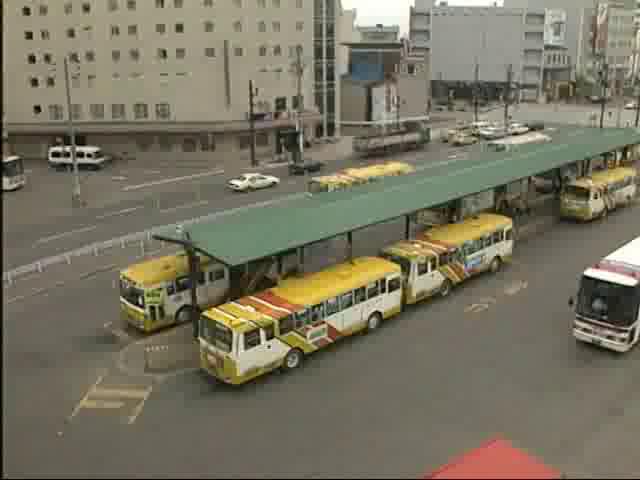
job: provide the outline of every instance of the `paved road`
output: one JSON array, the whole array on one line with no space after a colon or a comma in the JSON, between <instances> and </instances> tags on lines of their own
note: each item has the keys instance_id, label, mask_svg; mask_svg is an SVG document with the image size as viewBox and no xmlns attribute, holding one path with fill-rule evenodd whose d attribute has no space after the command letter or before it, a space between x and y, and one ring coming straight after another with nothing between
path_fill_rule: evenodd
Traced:
<instances>
[{"instance_id":1,"label":"paved road","mask_svg":"<svg viewBox=\"0 0 640 480\"><path fill-rule=\"evenodd\" d=\"M146 190L122 192L122 186L103 182L100 187L103 194L110 192L113 197L119 199L103 207L91 208L73 215L52 211L51 217L36 222L22 221L16 217L45 206L47 201L34 185L28 190L17 192L15 196L8 196L3 205L4 212L3 247L5 254L5 269L9 269L35 260L81 247L90 243L105 240L154 227L251 204L279 199L305 191L308 177L287 175L286 166L264 171L282 178L282 183L279 187L245 194L240 194L226 190L225 185L230 175L207 176L184 182L155 186L151 192ZM464 149L456 149L440 142L434 142L421 151L404 153L393 157L418 165L445 160L451 155L457 155L463 161L466 157L461 156ZM376 159L360 160L348 158L328 163L326 173L351 166L387 160L391 157L381 157ZM57 172L47 172L48 177L55 176ZM97 174L110 175L106 170Z\"/></svg>"},{"instance_id":2,"label":"paved road","mask_svg":"<svg viewBox=\"0 0 640 480\"><path fill-rule=\"evenodd\" d=\"M498 432L571 476L632 478L639 473L634 441L640 428L640 349L623 356L576 344L569 335L571 316L565 301L575 290L578 273L599 257L640 233L637 221L639 206L613 213L606 221L587 225L565 224L517 246L515 263L496 276L479 278L456 291L450 298L411 308L372 336L355 338L310 359L303 369L288 376L271 375L238 391L214 385L194 372L151 384L149 378L128 378L114 369L102 371L118 349L102 334L102 326L117 316L116 290L112 288L113 277L106 275L5 307L4 390L4 465L7 476L178 477L416 477ZM81 400L82 407L65 423Z\"/></svg>"}]
</instances>

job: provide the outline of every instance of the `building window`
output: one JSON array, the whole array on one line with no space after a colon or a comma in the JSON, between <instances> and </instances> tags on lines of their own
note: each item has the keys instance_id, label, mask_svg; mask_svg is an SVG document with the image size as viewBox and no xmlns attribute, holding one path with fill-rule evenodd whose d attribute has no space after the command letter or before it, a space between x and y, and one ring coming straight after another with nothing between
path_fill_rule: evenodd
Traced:
<instances>
[{"instance_id":1,"label":"building window","mask_svg":"<svg viewBox=\"0 0 640 480\"><path fill-rule=\"evenodd\" d=\"M55 85L55 78L53 77L47 77L46 82L47 87L54 87Z\"/></svg>"},{"instance_id":2,"label":"building window","mask_svg":"<svg viewBox=\"0 0 640 480\"><path fill-rule=\"evenodd\" d=\"M204 24L204 31L208 33L213 32L214 30L214 23L210 21L205 21Z\"/></svg>"},{"instance_id":3,"label":"building window","mask_svg":"<svg viewBox=\"0 0 640 480\"><path fill-rule=\"evenodd\" d=\"M174 0L174 8L182 8L183 6L183 0Z\"/></svg>"},{"instance_id":4,"label":"building window","mask_svg":"<svg viewBox=\"0 0 640 480\"><path fill-rule=\"evenodd\" d=\"M48 6L43 4L39 6L39 14L42 16L46 16L48 13Z\"/></svg>"},{"instance_id":5,"label":"building window","mask_svg":"<svg viewBox=\"0 0 640 480\"><path fill-rule=\"evenodd\" d=\"M234 31L237 32L242 32L242 25L241 21L237 21L235 22L234 23Z\"/></svg>"},{"instance_id":6,"label":"building window","mask_svg":"<svg viewBox=\"0 0 640 480\"><path fill-rule=\"evenodd\" d=\"M171 139L166 135L162 135L158 137L159 150L167 152L172 150L172 146Z\"/></svg>"},{"instance_id":7,"label":"building window","mask_svg":"<svg viewBox=\"0 0 640 480\"><path fill-rule=\"evenodd\" d=\"M129 52L129 53L131 60L136 61L138 61L140 56L139 50L137 49L131 49Z\"/></svg>"},{"instance_id":8,"label":"building window","mask_svg":"<svg viewBox=\"0 0 640 480\"><path fill-rule=\"evenodd\" d=\"M90 114L93 119L99 120L104 119L104 105L102 104L91 104L90 107Z\"/></svg>"},{"instance_id":9,"label":"building window","mask_svg":"<svg viewBox=\"0 0 640 480\"><path fill-rule=\"evenodd\" d=\"M128 10L133 11L137 10L136 9L136 0L127 0L127 6Z\"/></svg>"},{"instance_id":10,"label":"building window","mask_svg":"<svg viewBox=\"0 0 640 480\"><path fill-rule=\"evenodd\" d=\"M280 0L273 0L273 6L276 8L280 8L281 4Z\"/></svg>"},{"instance_id":11,"label":"building window","mask_svg":"<svg viewBox=\"0 0 640 480\"><path fill-rule=\"evenodd\" d=\"M91 12L91 7L89 3L83 3L82 5L82 9L83 13L88 14Z\"/></svg>"},{"instance_id":12,"label":"building window","mask_svg":"<svg viewBox=\"0 0 640 480\"><path fill-rule=\"evenodd\" d=\"M157 51L157 58L161 60L165 60L168 58L168 54L166 49L162 48L159 48Z\"/></svg>"},{"instance_id":13,"label":"building window","mask_svg":"<svg viewBox=\"0 0 640 480\"><path fill-rule=\"evenodd\" d=\"M118 10L118 0L108 0L108 10L112 12Z\"/></svg>"},{"instance_id":14,"label":"building window","mask_svg":"<svg viewBox=\"0 0 640 480\"><path fill-rule=\"evenodd\" d=\"M298 8L302 8L303 4L303 0L296 0L296 7Z\"/></svg>"},{"instance_id":15,"label":"building window","mask_svg":"<svg viewBox=\"0 0 640 480\"><path fill-rule=\"evenodd\" d=\"M300 96L300 102L298 101L298 97L297 95L292 97L292 108L295 110L303 109L304 105L304 96Z\"/></svg>"},{"instance_id":16,"label":"building window","mask_svg":"<svg viewBox=\"0 0 640 480\"><path fill-rule=\"evenodd\" d=\"M137 25L129 25L128 28L128 34L131 36L137 36L138 32L138 29Z\"/></svg>"},{"instance_id":17,"label":"building window","mask_svg":"<svg viewBox=\"0 0 640 480\"><path fill-rule=\"evenodd\" d=\"M205 56L211 58L215 57L215 48L211 47L207 47L206 49L205 47Z\"/></svg>"},{"instance_id":18,"label":"building window","mask_svg":"<svg viewBox=\"0 0 640 480\"><path fill-rule=\"evenodd\" d=\"M176 51L176 58L179 59L184 59L186 55L186 50L183 48L177 48Z\"/></svg>"},{"instance_id":19,"label":"building window","mask_svg":"<svg viewBox=\"0 0 640 480\"><path fill-rule=\"evenodd\" d=\"M148 105L144 103L136 103L134 106L134 118L137 120L147 119L148 117Z\"/></svg>"},{"instance_id":20,"label":"building window","mask_svg":"<svg viewBox=\"0 0 640 480\"><path fill-rule=\"evenodd\" d=\"M82 105L78 104L72 104L71 107L72 119L74 120L78 120L82 119Z\"/></svg>"},{"instance_id":21,"label":"building window","mask_svg":"<svg viewBox=\"0 0 640 480\"><path fill-rule=\"evenodd\" d=\"M175 32L178 33L184 33L184 24L182 23L176 23L175 26Z\"/></svg>"},{"instance_id":22,"label":"building window","mask_svg":"<svg viewBox=\"0 0 640 480\"><path fill-rule=\"evenodd\" d=\"M286 97L277 97L275 100L275 110L280 112L281 111L286 111L287 107L287 105L286 107L287 101Z\"/></svg>"},{"instance_id":23,"label":"building window","mask_svg":"<svg viewBox=\"0 0 640 480\"><path fill-rule=\"evenodd\" d=\"M57 104L53 105L49 105L49 116L50 120L58 121L63 119L63 110L61 105Z\"/></svg>"},{"instance_id":24,"label":"building window","mask_svg":"<svg viewBox=\"0 0 640 480\"><path fill-rule=\"evenodd\" d=\"M77 52L72 52L69 54L69 58L70 62L77 63L79 63L79 56Z\"/></svg>"},{"instance_id":25,"label":"building window","mask_svg":"<svg viewBox=\"0 0 640 480\"><path fill-rule=\"evenodd\" d=\"M201 134L199 138L200 142L200 146L202 151L215 151L216 147L215 140L213 134Z\"/></svg>"},{"instance_id":26,"label":"building window","mask_svg":"<svg viewBox=\"0 0 640 480\"><path fill-rule=\"evenodd\" d=\"M258 31L261 32L266 32L266 23L264 21L260 21L258 24Z\"/></svg>"},{"instance_id":27,"label":"building window","mask_svg":"<svg viewBox=\"0 0 640 480\"><path fill-rule=\"evenodd\" d=\"M111 107L111 116L113 120L120 120L125 118L125 105L123 104L112 104Z\"/></svg>"},{"instance_id":28,"label":"building window","mask_svg":"<svg viewBox=\"0 0 640 480\"><path fill-rule=\"evenodd\" d=\"M40 115L42 113L42 109L41 105L34 105L33 107L33 111L34 115Z\"/></svg>"},{"instance_id":29,"label":"building window","mask_svg":"<svg viewBox=\"0 0 640 480\"><path fill-rule=\"evenodd\" d=\"M67 31L67 37L70 38L75 38L75 32L74 28L68 28Z\"/></svg>"},{"instance_id":30,"label":"building window","mask_svg":"<svg viewBox=\"0 0 640 480\"><path fill-rule=\"evenodd\" d=\"M164 34L166 31L166 25L164 24L156 24L156 32L159 34Z\"/></svg>"},{"instance_id":31,"label":"building window","mask_svg":"<svg viewBox=\"0 0 640 480\"><path fill-rule=\"evenodd\" d=\"M249 135L240 135L238 138L238 143L239 147L241 150L245 150L249 148L250 147L251 139Z\"/></svg>"},{"instance_id":32,"label":"building window","mask_svg":"<svg viewBox=\"0 0 640 480\"><path fill-rule=\"evenodd\" d=\"M30 16L31 14L31 9L28 7L23 7L22 12L23 16Z\"/></svg>"},{"instance_id":33,"label":"building window","mask_svg":"<svg viewBox=\"0 0 640 480\"><path fill-rule=\"evenodd\" d=\"M267 47L265 46L260 46L259 49L259 55L262 56L266 56L267 52Z\"/></svg>"},{"instance_id":34,"label":"building window","mask_svg":"<svg viewBox=\"0 0 640 480\"><path fill-rule=\"evenodd\" d=\"M171 116L170 105L167 103L158 103L160 104L156 104L156 118L160 120L169 120Z\"/></svg>"},{"instance_id":35,"label":"building window","mask_svg":"<svg viewBox=\"0 0 640 480\"><path fill-rule=\"evenodd\" d=\"M165 6L165 1L163 0L156 0L156 8L164 8Z\"/></svg>"},{"instance_id":36,"label":"building window","mask_svg":"<svg viewBox=\"0 0 640 480\"><path fill-rule=\"evenodd\" d=\"M203 3L204 7L213 7L213 0L204 0Z\"/></svg>"},{"instance_id":37,"label":"building window","mask_svg":"<svg viewBox=\"0 0 640 480\"><path fill-rule=\"evenodd\" d=\"M242 0L232 0L234 1L234 5L239 8L243 7L242 6Z\"/></svg>"},{"instance_id":38,"label":"building window","mask_svg":"<svg viewBox=\"0 0 640 480\"><path fill-rule=\"evenodd\" d=\"M96 75L88 75L88 87L91 88L95 87L96 79Z\"/></svg>"},{"instance_id":39,"label":"building window","mask_svg":"<svg viewBox=\"0 0 640 480\"><path fill-rule=\"evenodd\" d=\"M197 148L197 144L195 140L195 139L188 137L184 138L182 144L182 148L183 152L195 152Z\"/></svg>"},{"instance_id":40,"label":"building window","mask_svg":"<svg viewBox=\"0 0 640 480\"><path fill-rule=\"evenodd\" d=\"M33 40L34 37L33 32L34 31L25 31L24 34L25 40Z\"/></svg>"},{"instance_id":41,"label":"building window","mask_svg":"<svg viewBox=\"0 0 640 480\"><path fill-rule=\"evenodd\" d=\"M89 62L94 62L95 60L95 52L91 51L87 51L85 54L86 61Z\"/></svg>"},{"instance_id":42,"label":"building window","mask_svg":"<svg viewBox=\"0 0 640 480\"><path fill-rule=\"evenodd\" d=\"M72 13L72 3L68 2L64 5L64 11L67 15Z\"/></svg>"},{"instance_id":43,"label":"building window","mask_svg":"<svg viewBox=\"0 0 640 480\"><path fill-rule=\"evenodd\" d=\"M50 38L50 33L48 30L44 29L40 31L41 35L41 39L44 40L49 40Z\"/></svg>"},{"instance_id":44,"label":"building window","mask_svg":"<svg viewBox=\"0 0 640 480\"><path fill-rule=\"evenodd\" d=\"M274 56L281 56L281 46L279 45L275 45L273 51Z\"/></svg>"},{"instance_id":45,"label":"building window","mask_svg":"<svg viewBox=\"0 0 640 480\"><path fill-rule=\"evenodd\" d=\"M241 47L235 47L234 50L234 55L237 56L243 56L243 48Z\"/></svg>"},{"instance_id":46,"label":"building window","mask_svg":"<svg viewBox=\"0 0 640 480\"><path fill-rule=\"evenodd\" d=\"M120 35L120 31L119 26L113 25L111 27L111 37L115 37Z\"/></svg>"},{"instance_id":47,"label":"building window","mask_svg":"<svg viewBox=\"0 0 640 480\"><path fill-rule=\"evenodd\" d=\"M279 21L276 21L272 22L272 27L274 32L280 32L281 28L280 22Z\"/></svg>"},{"instance_id":48,"label":"building window","mask_svg":"<svg viewBox=\"0 0 640 480\"><path fill-rule=\"evenodd\" d=\"M29 81L30 85L32 88L36 88L39 87L39 79L36 77L30 77Z\"/></svg>"},{"instance_id":49,"label":"building window","mask_svg":"<svg viewBox=\"0 0 640 480\"><path fill-rule=\"evenodd\" d=\"M120 60L121 56L121 54L119 50L113 50L112 53L112 59L114 62L118 62Z\"/></svg>"},{"instance_id":50,"label":"building window","mask_svg":"<svg viewBox=\"0 0 640 480\"><path fill-rule=\"evenodd\" d=\"M268 133L261 132L256 134L256 146L263 147L265 147L269 145Z\"/></svg>"},{"instance_id":51,"label":"building window","mask_svg":"<svg viewBox=\"0 0 640 480\"><path fill-rule=\"evenodd\" d=\"M36 62L36 55L34 54L30 54L27 56L27 60L29 64L35 64Z\"/></svg>"},{"instance_id":52,"label":"building window","mask_svg":"<svg viewBox=\"0 0 640 480\"><path fill-rule=\"evenodd\" d=\"M52 62L52 56L50 53L46 53L43 55L43 59L44 63L49 64L53 63Z\"/></svg>"},{"instance_id":53,"label":"building window","mask_svg":"<svg viewBox=\"0 0 640 480\"><path fill-rule=\"evenodd\" d=\"M300 21L296 22L296 30L299 31L303 31L304 27L304 23L303 21Z\"/></svg>"}]
</instances>

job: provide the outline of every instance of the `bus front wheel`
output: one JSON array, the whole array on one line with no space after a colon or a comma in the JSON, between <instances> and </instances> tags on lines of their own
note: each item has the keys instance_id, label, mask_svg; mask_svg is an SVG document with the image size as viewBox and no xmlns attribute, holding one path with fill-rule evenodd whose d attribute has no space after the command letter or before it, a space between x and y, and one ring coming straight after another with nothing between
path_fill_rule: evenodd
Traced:
<instances>
[{"instance_id":1,"label":"bus front wheel","mask_svg":"<svg viewBox=\"0 0 640 480\"><path fill-rule=\"evenodd\" d=\"M283 365L283 369L286 371L293 370L297 368L302 364L303 360L303 356L302 352L298 349L291 349L285 357Z\"/></svg>"},{"instance_id":2,"label":"bus front wheel","mask_svg":"<svg viewBox=\"0 0 640 480\"><path fill-rule=\"evenodd\" d=\"M175 316L175 323L177 324L181 324L189 322L191 319L191 312L192 310L190 306L185 306L178 310L178 311Z\"/></svg>"},{"instance_id":3,"label":"bus front wheel","mask_svg":"<svg viewBox=\"0 0 640 480\"><path fill-rule=\"evenodd\" d=\"M382 320L381 316L378 312L371 314L367 322L367 332L371 332L376 330L380 327Z\"/></svg>"},{"instance_id":4,"label":"bus front wheel","mask_svg":"<svg viewBox=\"0 0 640 480\"><path fill-rule=\"evenodd\" d=\"M490 265L490 269L491 273L497 273L500 269L501 265L501 261L499 257L495 257L492 261Z\"/></svg>"}]
</instances>

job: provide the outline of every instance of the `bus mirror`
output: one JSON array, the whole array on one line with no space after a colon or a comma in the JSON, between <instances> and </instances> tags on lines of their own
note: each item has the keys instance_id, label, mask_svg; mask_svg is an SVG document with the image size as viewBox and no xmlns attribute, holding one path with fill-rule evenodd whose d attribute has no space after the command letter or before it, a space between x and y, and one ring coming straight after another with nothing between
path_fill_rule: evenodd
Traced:
<instances>
[{"instance_id":1,"label":"bus mirror","mask_svg":"<svg viewBox=\"0 0 640 480\"><path fill-rule=\"evenodd\" d=\"M570 297L568 301L568 303L569 307L573 307L574 303L574 301L573 297Z\"/></svg>"}]
</instances>

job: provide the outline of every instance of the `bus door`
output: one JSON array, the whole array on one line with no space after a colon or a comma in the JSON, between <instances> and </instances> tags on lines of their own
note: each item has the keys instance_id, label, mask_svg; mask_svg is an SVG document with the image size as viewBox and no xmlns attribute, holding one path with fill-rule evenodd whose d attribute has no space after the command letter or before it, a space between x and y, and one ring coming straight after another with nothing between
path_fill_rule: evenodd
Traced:
<instances>
[{"instance_id":1,"label":"bus door","mask_svg":"<svg viewBox=\"0 0 640 480\"><path fill-rule=\"evenodd\" d=\"M473 275L483 271L490 260L487 260L487 256L483 247L484 243L482 238L468 241L463 244L462 249L464 256L464 260L465 270L468 275Z\"/></svg>"},{"instance_id":2,"label":"bus door","mask_svg":"<svg viewBox=\"0 0 640 480\"><path fill-rule=\"evenodd\" d=\"M417 263L417 268L415 285L414 290L416 298L423 298L430 295L441 288L442 282L442 276L437 269L436 259L431 257L427 258L422 257Z\"/></svg>"}]
</instances>

